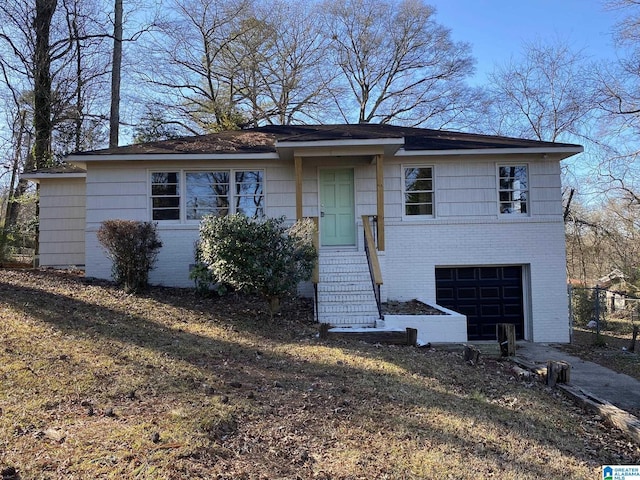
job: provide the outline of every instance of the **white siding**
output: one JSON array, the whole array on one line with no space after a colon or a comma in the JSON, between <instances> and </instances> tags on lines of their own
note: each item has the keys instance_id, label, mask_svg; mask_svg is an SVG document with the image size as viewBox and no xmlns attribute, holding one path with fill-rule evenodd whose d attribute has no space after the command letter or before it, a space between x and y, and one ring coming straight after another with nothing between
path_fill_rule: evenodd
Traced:
<instances>
[{"instance_id":1,"label":"white siding","mask_svg":"<svg viewBox=\"0 0 640 480\"><path fill-rule=\"evenodd\" d=\"M140 220L148 220L147 168L143 166L135 168L130 167L125 168L121 166L105 167L91 166L87 172L86 192L87 196L86 209L87 229L95 231L104 220L113 219ZM87 266L91 263L87 260Z\"/></svg>"},{"instance_id":2,"label":"white siding","mask_svg":"<svg viewBox=\"0 0 640 480\"><path fill-rule=\"evenodd\" d=\"M82 266L85 262L85 246L84 241L85 219L85 182L83 178L52 179L42 179L39 190L40 206L39 264L43 266L56 266L60 267L75 266Z\"/></svg>"},{"instance_id":3,"label":"white siding","mask_svg":"<svg viewBox=\"0 0 640 480\"><path fill-rule=\"evenodd\" d=\"M111 264L97 240L96 233L102 221L116 219L151 221L149 194L149 171L174 171L209 168L214 169L236 168L249 169L262 169L265 173L265 207L267 216L295 218L295 179L293 169L293 161L285 162L270 161L266 162L247 161L240 164L236 162L214 162L195 161L178 163L160 162L138 162L134 168L129 164L91 165L87 177L87 218L86 241L87 249L86 276L111 279ZM158 231L163 245L155 268L150 274L150 283L181 287L190 287L194 284L189 278L189 266L194 263L194 246L198 236L198 222L158 222ZM305 187L315 185L315 174L308 170ZM310 204L317 201L317 194L306 195Z\"/></svg>"},{"instance_id":4,"label":"white siding","mask_svg":"<svg viewBox=\"0 0 640 480\"><path fill-rule=\"evenodd\" d=\"M532 156L501 159L483 157L471 158L454 157L386 158L384 169L386 233L387 245L381 260L384 272L383 295L390 299L424 298L435 302L435 267L443 266L522 265L525 273L527 314L526 339L537 341L568 341L567 302L565 284L565 258L560 185L560 170L558 162ZM171 170L210 167L206 162L187 162L178 164L143 162L138 166L90 166L87 181L87 276L110 278L110 264L96 240L95 233L101 221L111 218L150 220L148 193L148 170ZM353 168L355 173L356 218L359 224L357 242L362 249L360 215L376 215L376 186L375 165L368 159L359 157L323 158L303 158L303 216L319 216L318 169L323 168ZM151 283L188 287L193 284L188 278L189 265L193 262L193 247L198 235L197 224L159 222L159 230L163 246L156 269L151 272ZM293 219L295 215L295 178L292 160L279 162L272 160L266 162L247 161L242 163L216 162L215 168L262 168L265 172L265 204L267 216ZM434 169L435 201L435 217L426 219L403 218L402 166L410 164L432 165ZM498 216L496 165L507 163L529 165L530 216Z\"/></svg>"},{"instance_id":5,"label":"white siding","mask_svg":"<svg viewBox=\"0 0 640 480\"><path fill-rule=\"evenodd\" d=\"M266 183L265 188L265 197L266 215L270 217L279 217L284 216L288 218L295 218L295 175L293 167L293 161L277 165L273 165L265 170L265 179Z\"/></svg>"},{"instance_id":6,"label":"white siding","mask_svg":"<svg viewBox=\"0 0 640 480\"><path fill-rule=\"evenodd\" d=\"M479 218L498 218L497 191L497 165L510 164L527 164L529 168L529 189L531 215L538 218L545 217L554 218L562 212L559 162L531 156L505 158L429 157L408 157L401 160L397 158L388 159L385 165L385 214L388 219L401 219L403 214L402 196L401 192L403 179L402 167L412 165L432 165L434 169L435 201L435 218L456 218L473 221Z\"/></svg>"}]
</instances>

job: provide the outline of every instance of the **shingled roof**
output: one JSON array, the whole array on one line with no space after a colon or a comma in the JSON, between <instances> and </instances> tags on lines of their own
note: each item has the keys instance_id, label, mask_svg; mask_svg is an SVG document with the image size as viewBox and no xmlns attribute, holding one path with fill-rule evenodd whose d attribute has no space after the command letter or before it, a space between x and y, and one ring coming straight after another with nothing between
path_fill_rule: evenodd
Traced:
<instances>
[{"instance_id":1,"label":"shingled roof","mask_svg":"<svg viewBox=\"0 0 640 480\"><path fill-rule=\"evenodd\" d=\"M404 139L403 148L408 151L425 150L435 151L493 149L536 148L570 148L581 149L579 145L538 141L505 137L377 124L341 124L337 125L273 125L241 130L186 137L72 154L70 160L75 155L119 155L158 154L214 154L235 153L256 154L277 152L277 143L327 142L345 140L365 140Z\"/></svg>"}]
</instances>

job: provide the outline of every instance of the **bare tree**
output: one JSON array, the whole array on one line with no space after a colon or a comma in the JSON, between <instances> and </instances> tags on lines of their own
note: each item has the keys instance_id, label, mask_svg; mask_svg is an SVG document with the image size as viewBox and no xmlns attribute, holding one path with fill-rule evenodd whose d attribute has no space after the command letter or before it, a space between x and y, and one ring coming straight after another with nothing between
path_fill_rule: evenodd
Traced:
<instances>
[{"instance_id":1,"label":"bare tree","mask_svg":"<svg viewBox=\"0 0 640 480\"><path fill-rule=\"evenodd\" d=\"M328 52L335 67L341 74L342 85L333 91L336 105L343 120L349 122L401 123L415 125L438 122L455 112L457 93L465 87L463 80L473 72L473 62L468 44L452 42L449 30L435 22L435 10L421 0L405 0L398 2L379 0L326 0L320 7L324 17L326 34L330 42Z\"/></svg>"},{"instance_id":2,"label":"bare tree","mask_svg":"<svg viewBox=\"0 0 640 480\"><path fill-rule=\"evenodd\" d=\"M623 272L628 282L640 288L640 204L622 199L608 199L595 206L586 207L581 205L576 205L567 224L567 243L568 273L571 278L579 279L586 284L593 284L598 279L614 269L618 269Z\"/></svg>"},{"instance_id":3,"label":"bare tree","mask_svg":"<svg viewBox=\"0 0 640 480\"><path fill-rule=\"evenodd\" d=\"M69 0L58 4L50 20L48 50L46 40L36 38L36 30L24 27L35 22L35 12L27 0L21 0L0 5L0 66L4 73L0 86L7 92L14 92L18 97L33 98L31 113L39 112L32 119L33 125L50 132L38 134L38 148L34 159L47 157L47 163L55 162L57 156L84 147L96 145L95 141L87 143L86 138L95 138L95 133L91 133L107 116L102 104L103 78L109 70L107 57L104 53L103 44L107 36L103 28L107 17L93 0ZM40 72L48 61L48 73ZM43 166L42 159L37 166ZM92 123L84 123L91 118Z\"/></svg>"},{"instance_id":4,"label":"bare tree","mask_svg":"<svg viewBox=\"0 0 640 480\"><path fill-rule=\"evenodd\" d=\"M240 26L240 31L235 40L223 50L223 69L227 71L229 78L234 77L238 103L250 123L257 125L262 123L277 124L288 124L319 120L330 105L330 96L327 92L335 76L325 57L327 41L322 34L321 26L316 20L316 12L310 3L294 3L284 0L262 1L254 7Z\"/></svg>"},{"instance_id":5,"label":"bare tree","mask_svg":"<svg viewBox=\"0 0 640 480\"><path fill-rule=\"evenodd\" d=\"M28 115L26 110L21 107L25 104L17 103L17 109L8 110L9 119L11 126L11 137L7 142L7 154L10 159L4 166L7 171L3 172L9 177L4 196L7 200L2 204L3 209L0 213L3 221L0 231L0 263L6 259L6 249L10 234L16 229L20 212L20 204L17 200L25 195L28 187L27 182L18 182L24 157L30 155L32 138L29 132L27 122Z\"/></svg>"},{"instance_id":6,"label":"bare tree","mask_svg":"<svg viewBox=\"0 0 640 480\"><path fill-rule=\"evenodd\" d=\"M640 71L637 66L640 58L640 2L636 0L609 0L606 4L610 9L619 11L624 15L615 27L613 37L619 54L616 62L609 65L599 70L601 82L601 105L603 109L610 113L618 114L637 129L640 118Z\"/></svg>"},{"instance_id":7,"label":"bare tree","mask_svg":"<svg viewBox=\"0 0 640 480\"><path fill-rule=\"evenodd\" d=\"M463 107L479 99L478 92L469 88L464 81L474 68L468 45L452 42L449 31L435 22L433 9L420 0L387 1L373 0L328 0L322 3L255 0L173 0L170 16L158 33L147 57L155 65L163 63L162 70L145 64L143 75L153 84L153 103L169 111L168 120L180 122L185 131L197 133L231 127L269 123L284 124L343 120L349 122L400 122L404 124L440 127L463 117Z\"/></svg>"},{"instance_id":8,"label":"bare tree","mask_svg":"<svg viewBox=\"0 0 640 480\"><path fill-rule=\"evenodd\" d=\"M104 63L91 63L97 56L97 38L104 33L97 29L98 25L93 19L96 13L88 8L96 5L90 0L67 0L61 3L56 0L36 0L35 7L30 0L0 3L0 92L7 105L12 152L11 179L4 228L12 229L19 217L23 203L21 199L28 191L27 181L19 177L22 172L51 166L60 160L55 156L86 144L86 110L91 106L100 111L91 101L92 88L105 72ZM93 88L93 94L101 89Z\"/></svg>"},{"instance_id":9,"label":"bare tree","mask_svg":"<svg viewBox=\"0 0 640 480\"><path fill-rule=\"evenodd\" d=\"M595 83L591 74L593 66L582 53L571 48L566 41L556 39L546 43L536 42L526 43L523 47L521 56L495 68L489 76L490 107L484 119L492 133L554 142L563 141L586 144L591 153L601 150L596 137L590 130L597 108ZM577 212L571 212L573 200L579 198L578 186L584 190L585 183L582 178L583 164L580 172L573 166L576 160L563 163L564 205L564 219L578 225ZM579 158L584 161L586 154Z\"/></svg>"},{"instance_id":10,"label":"bare tree","mask_svg":"<svg viewBox=\"0 0 640 480\"><path fill-rule=\"evenodd\" d=\"M245 120L238 106L239 99L235 81L235 70L230 71L224 63L223 53L243 32L243 22L249 11L249 0L174 0L167 11L167 19L159 24L159 29L150 36L146 61L140 64L140 74L153 90L152 102L170 112L170 120L178 123L185 132L198 133L236 127ZM163 64L163 68L156 67Z\"/></svg>"},{"instance_id":11,"label":"bare tree","mask_svg":"<svg viewBox=\"0 0 640 480\"><path fill-rule=\"evenodd\" d=\"M493 132L548 141L557 141L564 136L573 135L578 136L582 135L585 125L596 107L594 86L589 73L591 65L581 52L572 50L566 42L558 40L548 44L536 43L525 44L521 58L513 60L504 65L496 67L489 77L493 111L489 118Z\"/></svg>"},{"instance_id":12,"label":"bare tree","mask_svg":"<svg viewBox=\"0 0 640 480\"><path fill-rule=\"evenodd\" d=\"M296 4L280 1L273 11L271 21L276 30L271 54L265 66L266 72L265 76L271 80L266 83L264 95L271 110L262 108L262 115L268 123L287 124L309 121L313 122L322 117L324 107L328 105L327 88L333 78L326 66L325 55L326 43L320 32L321 26L316 22L314 13L310 5L301 2Z\"/></svg>"},{"instance_id":13,"label":"bare tree","mask_svg":"<svg viewBox=\"0 0 640 480\"><path fill-rule=\"evenodd\" d=\"M640 59L640 2L636 0L611 0L605 3L609 8L617 10L623 15L621 21L617 24L613 33L618 52L616 61L601 65L597 72L599 87L598 103L602 113L600 137L608 150L598 166L602 181L602 189L607 191L611 196L616 191L623 197L630 198L637 203L640 199L640 185L638 181L638 160L640 152L639 134L640 130L640 71L638 67Z\"/></svg>"}]
</instances>

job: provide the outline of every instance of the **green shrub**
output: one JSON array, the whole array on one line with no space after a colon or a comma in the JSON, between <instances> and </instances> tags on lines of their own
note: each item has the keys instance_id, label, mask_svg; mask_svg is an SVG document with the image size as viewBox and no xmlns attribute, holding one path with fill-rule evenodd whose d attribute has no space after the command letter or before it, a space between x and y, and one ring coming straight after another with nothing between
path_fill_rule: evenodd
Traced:
<instances>
[{"instance_id":1,"label":"green shrub","mask_svg":"<svg viewBox=\"0 0 640 480\"><path fill-rule=\"evenodd\" d=\"M584 327L592 321L599 321L599 329L605 328L605 322L607 310L606 291L601 289L577 287L572 290L572 297L571 297L573 317L573 323L578 326Z\"/></svg>"},{"instance_id":2,"label":"green shrub","mask_svg":"<svg viewBox=\"0 0 640 480\"><path fill-rule=\"evenodd\" d=\"M576 288L572 290L572 307L574 324L584 327L589 321L593 320L594 314L594 300L592 290L584 288Z\"/></svg>"},{"instance_id":3,"label":"green shrub","mask_svg":"<svg viewBox=\"0 0 640 480\"><path fill-rule=\"evenodd\" d=\"M239 214L221 217L209 216L202 220L200 228L200 237L197 249L200 253L200 260L217 280L230 285L236 289L260 294L269 304L271 315L278 311L281 297L294 291L299 282L310 279L317 257L313 241L314 224L308 220L298 222L288 229L284 224L284 218L274 219L255 220Z\"/></svg>"},{"instance_id":4,"label":"green shrub","mask_svg":"<svg viewBox=\"0 0 640 480\"><path fill-rule=\"evenodd\" d=\"M227 293L227 287L224 283L217 281L212 272L203 261L201 253L197 243L196 242L195 253L195 263L191 269L190 268L189 278L194 281L196 293L204 296L209 295L213 292L221 296Z\"/></svg>"},{"instance_id":5,"label":"green shrub","mask_svg":"<svg viewBox=\"0 0 640 480\"><path fill-rule=\"evenodd\" d=\"M162 245L157 235L156 224L148 222L121 220L116 219L103 222L97 233L97 238L106 251L112 262L112 276L115 282L123 286L124 290L129 293L140 291L148 287L148 276L156 261L158 252Z\"/></svg>"}]
</instances>

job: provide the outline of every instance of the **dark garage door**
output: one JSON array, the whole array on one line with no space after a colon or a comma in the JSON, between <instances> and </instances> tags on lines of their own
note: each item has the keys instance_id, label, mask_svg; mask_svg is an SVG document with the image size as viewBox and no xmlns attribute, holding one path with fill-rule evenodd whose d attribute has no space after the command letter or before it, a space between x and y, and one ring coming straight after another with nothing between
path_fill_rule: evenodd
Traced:
<instances>
[{"instance_id":1,"label":"dark garage door","mask_svg":"<svg viewBox=\"0 0 640 480\"><path fill-rule=\"evenodd\" d=\"M516 325L516 339L524 339L524 327L522 273L522 266L504 266L502 267L472 267L436 268L436 300L439 305L467 315L468 340L496 340L496 323L511 323Z\"/></svg>"}]
</instances>

